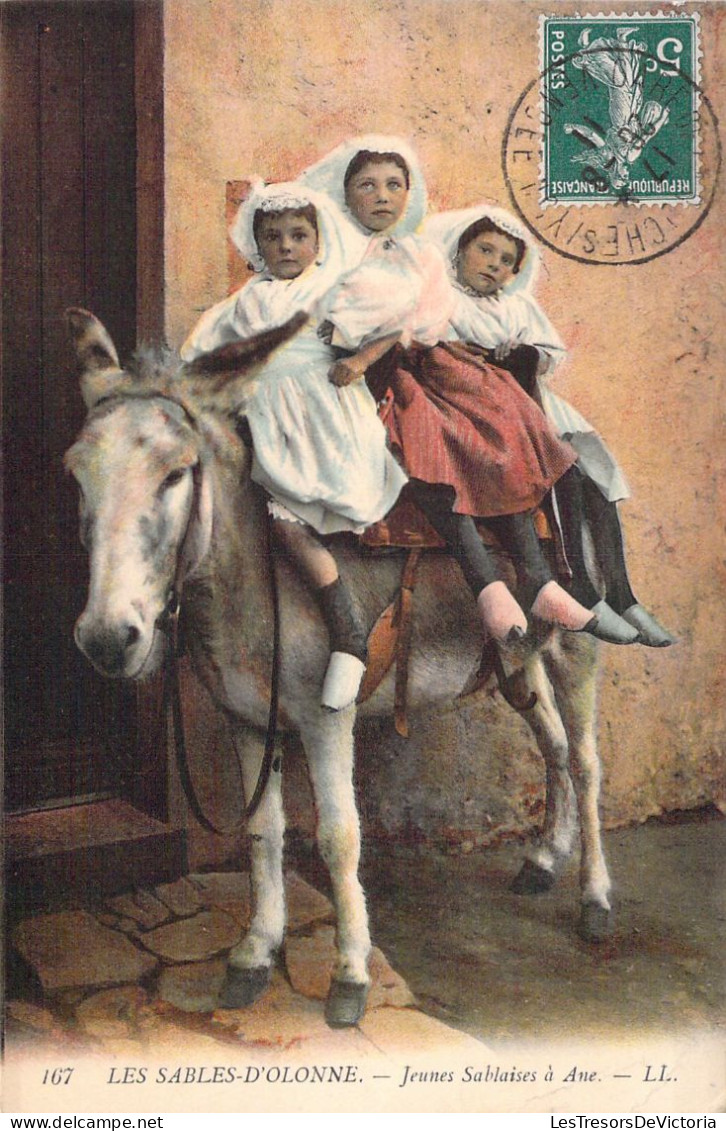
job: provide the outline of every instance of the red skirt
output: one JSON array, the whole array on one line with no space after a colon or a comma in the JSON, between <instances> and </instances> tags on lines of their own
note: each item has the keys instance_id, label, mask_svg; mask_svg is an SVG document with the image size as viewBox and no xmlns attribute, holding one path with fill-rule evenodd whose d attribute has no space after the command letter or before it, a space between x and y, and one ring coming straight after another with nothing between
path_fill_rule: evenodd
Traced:
<instances>
[{"instance_id":1,"label":"red skirt","mask_svg":"<svg viewBox=\"0 0 726 1131\"><path fill-rule=\"evenodd\" d=\"M537 506L556 481L576 462L576 452L555 434L538 405L520 387L510 373L487 363L474 348L458 342L442 342L432 348L413 343L407 350L397 345L376 368L375 378L379 391L384 383L390 387L394 400L385 422L392 448L397 451L408 476L430 483L450 485L455 490L454 512L483 518L525 512Z\"/></svg>"}]
</instances>

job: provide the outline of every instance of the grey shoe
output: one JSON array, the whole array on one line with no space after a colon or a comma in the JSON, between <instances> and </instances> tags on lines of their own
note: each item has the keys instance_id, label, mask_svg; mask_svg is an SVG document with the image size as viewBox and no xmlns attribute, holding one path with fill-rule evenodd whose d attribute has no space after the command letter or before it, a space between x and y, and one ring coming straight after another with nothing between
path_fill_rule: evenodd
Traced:
<instances>
[{"instance_id":1,"label":"grey shoe","mask_svg":"<svg viewBox=\"0 0 726 1131\"><path fill-rule=\"evenodd\" d=\"M622 614L622 619L637 629L642 644L649 647L659 648L666 647L676 643L676 638L666 631L651 614L642 605L635 603Z\"/></svg>"},{"instance_id":2,"label":"grey shoe","mask_svg":"<svg viewBox=\"0 0 726 1131\"><path fill-rule=\"evenodd\" d=\"M639 630L616 613L605 601L601 600L592 608L593 618L582 630L591 634L599 639L610 643L623 645L635 643L640 640Z\"/></svg>"}]
</instances>

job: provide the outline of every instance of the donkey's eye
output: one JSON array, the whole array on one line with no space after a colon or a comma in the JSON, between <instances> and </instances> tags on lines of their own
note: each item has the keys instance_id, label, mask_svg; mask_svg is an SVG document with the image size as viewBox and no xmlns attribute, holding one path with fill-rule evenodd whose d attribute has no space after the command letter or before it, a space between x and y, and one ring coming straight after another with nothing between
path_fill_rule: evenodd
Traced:
<instances>
[{"instance_id":1,"label":"donkey's eye","mask_svg":"<svg viewBox=\"0 0 726 1131\"><path fill-rule=\"evenodd\" d=\"M175 486L182 481L185 476L188 469L186 468L178 468L168 474L161 484L160 491L163 492Z\"/></svg>"}]
</instances>

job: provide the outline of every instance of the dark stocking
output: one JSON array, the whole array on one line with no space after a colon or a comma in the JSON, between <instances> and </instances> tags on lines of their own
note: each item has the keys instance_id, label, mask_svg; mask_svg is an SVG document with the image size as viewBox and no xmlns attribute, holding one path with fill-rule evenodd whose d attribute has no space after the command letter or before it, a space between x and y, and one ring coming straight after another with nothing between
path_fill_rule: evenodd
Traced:
<instances>
[{"instance_id":1,"label":"dark stocking","mask_svg":"<svg viewBox=\"0 0 726 1131\"><path fill-rule=\"evenodd\" d=\"M517 573L519 589L518 596L524 610L530 609L539 591L548 581L552 580L552 573L542 551L531 516L527 513L486 519L486 524L495 534L503 547L512 558Z\"/></svg>"},{"instance_id":2,"label":"dark stocking","mask_svg":"<svg viewBox=\"0 0 726 1131\"><path fill-rule=\"evenodd\" d=\"M312 529L300 523L276 518L273 522L277 547L295 563L317 597L329 634L331 652L344 652L356 657L365 663L367 655L367 634L359 619L346 586L339 576L336 560L330 551L320 540Z\"/></svg>"},{"instance_id":3,"label":"dark stocking","mask_svg":"<svg viewBox=\"0 0 726 1131\"><path fill-rule=\"evenodd\" d=\"M585 478L577 467L573 466L557 481L554 490L562 528L565 550L573 575L570 591L575 598L587 608L591 608L601 600L589 577L584 554L583 533L584 525L589 516L586 507L584 488Z\"/></svg>"},{"instance_id":4,"label":"dark stocking","mask_svg":"<svg viewBox=\"0 0 726 1131\"><path fill-rule=\"evenodd\" d=\"M342 652L350 654L367 664L367 634L356 612L347 589L339 577L337 580L315 591L329 634L331 652Z\"/></svg>"},{"instance_id":5,"label":"dark stocking","mask_svg":"<svg viewBox=\"0 0 726 1131\"><path fill-rule=\"evenodd\" d=\"M482 542L473 520L470 516L454 513L452 509L455 497L454 489L444 485L430 484L420 480L410 480L410 489L414 500L438 534L446 543L462 571L465 579L475 598L487 586L499 578L491 552Z\"/></svg>"},{"instance_id":6,"label":"dark stocking","mask_svg":"<svg viewBox=\"0 0 726 1131\"><path fill-rule=\"evenodd\" d=\"M606 587L606 601L620 615L637 602L628 578L622 529L616 504L606 500L594 482L585 478L583 482L583 496L597 559Z\"/></svg>"}]
</instances>

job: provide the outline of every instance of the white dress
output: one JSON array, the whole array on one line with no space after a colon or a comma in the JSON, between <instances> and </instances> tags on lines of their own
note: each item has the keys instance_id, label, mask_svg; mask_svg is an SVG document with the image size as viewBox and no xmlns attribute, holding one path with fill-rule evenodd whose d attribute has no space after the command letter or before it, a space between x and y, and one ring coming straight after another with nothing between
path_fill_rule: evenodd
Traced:
<instances>
[{"instance_id":1,"label":"white dress","mask_svg":"<svg viewBox=\"0 0 726 1131\"><path fill-rule=\"evenodd\" d=\"M329 319L335 325L333 344L352 350L389 334L398 334L401 346L407 347L413 340L430 347L447 337L454 296L442 256L433 243L414 235L395 237L383 234L369 239L361 264L344 275L329 296Z\"/></svg>"},{"instance_id":2,"label":"white dress","mask_svg":"<svg viewBox=\"0 0 726 1131\"><path fill-rule=\"evenodd\" d=\"M315 326L304 329L292 342L280 349L266 366L246 413L253 439L253 479L267 489L272 498L323 535L346 530L358 531L382 518L391 509L407 477L387 449L385 432L364 377L341 389L330 382L327 374L336 357L334 351L317 337Z\"/></svg>"},{"instance_id":3,"label":"white dress","mask_svg":"<svg viewBox=\"0 0 726 1131\"><path fill-rule=\"evenodd\" d=\"M315 199L327 267L316 262L294 280L280 280L263 271L230 297L217 304L203 315L180 351L185 361L219 346L283 324L301 309L311 316L308 325L292 339L276 350L258 373L238 410L248 419L253 441L252 478L266 489L273 500L272 513L301 520L322 534L360 530L382 518L395 502L407 477L387 449L385 430L377 414L375 402L363 378L342 389L329 382L329 371L337 356L333 348L317 336L319 324L329 317L326 295L330 288L332 266L339 275L340 260L330 263L335 232L324 202ZM288 202L285 193L300 192L298 186L258 187L242 218L246 228L259 198ZM247 251L251 236L245 235L242 241Z\"/></svg>"}]
</instances>

